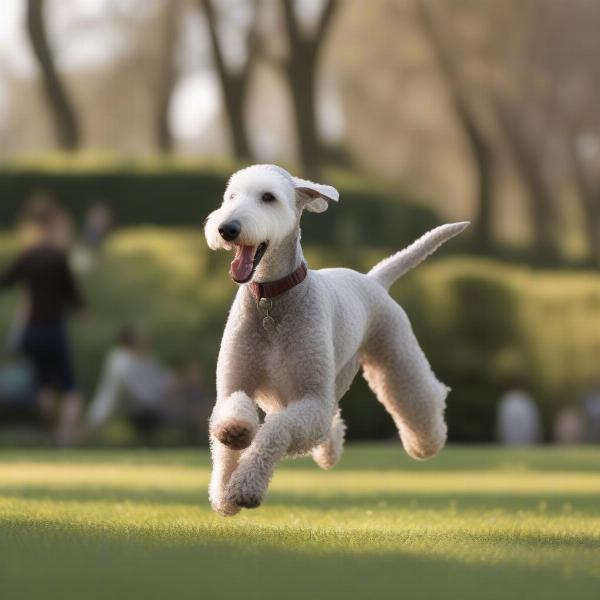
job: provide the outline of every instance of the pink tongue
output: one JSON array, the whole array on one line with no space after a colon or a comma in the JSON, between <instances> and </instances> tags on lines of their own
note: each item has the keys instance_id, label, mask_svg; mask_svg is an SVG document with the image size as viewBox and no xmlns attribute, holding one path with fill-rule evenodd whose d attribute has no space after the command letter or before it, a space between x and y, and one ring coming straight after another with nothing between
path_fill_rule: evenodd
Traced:
<instances>
[{"instance_id":1,"label":"pink tongue","mask_svg":"<svg viewBox=\"0 0 600 600\"><path fill-rule=\"evenodd\" d=\"M234 259L231 263L230 270L230 274L233 279L238 282L245 282L251 275L253 267L253 263L255 252L255 246L236 246L236 254Z\"/></svg>"}]
</instances>

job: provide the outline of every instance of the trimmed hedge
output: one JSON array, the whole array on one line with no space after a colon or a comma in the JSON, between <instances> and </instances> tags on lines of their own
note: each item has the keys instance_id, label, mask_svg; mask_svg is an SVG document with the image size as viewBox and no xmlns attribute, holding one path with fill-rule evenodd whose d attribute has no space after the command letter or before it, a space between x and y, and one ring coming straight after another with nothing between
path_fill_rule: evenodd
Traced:
<instances>
[{"instance_id":1,"label":"trimmed hedge","mask_svg":"<svg viewBox=\"0 0 600 600\"><path fill-rule=\"evenodd\" d=\"M94 203L103 202L112 210L116 223L120 226L147 224L170 226L201 226L207 214L219 205L227 180L228 172L216 170L193 171L188 169L130 170L55 171L40 169L6 169L0 172L0 228L8 229L13 225L27 198L36 190L48 190L79 222ZM305 214L304 240L309 243L334 244L349 248L362 244L378 247L387 246L400 246L438 224L439 220L432 210L407 198L394 196L379 189L346 181L338 184L341 194L340 208L336 207L321 215Z\"/></svg>"},{"instance_id":2,"label":"trimmed hedge","mask_svg":"<svg viewBox=\"0 0 600 600\"><path fill-rule=\"evenodd\" d=\"M452 441L492 441L496 406L503 387L517 376L526 377L542 411L548 431L557 410L575 401L596 374L600 363L600 275L583 271L574 273L537 271L492 261L469 258L432 259L397 283L391 291L409 315L417 337L439 378L451 387L447 413ZM105 353L123 323L138 322L148 334L157 353L174 368L193 358L203 364L208 386L212 388L217 351L226 317L235 288L227 275L229 254L209 252L202 236L192 230L149 227L138 227L115 232L93 270L82 278L90 303L90 319L73 324L79 372L87 397L93 392ZM366 386L359 376L341 405L351 439L392 437L396 436L391 420ZM375 250L357 246L351 250L330 246L306 245L306 255L311 267L346 266L364 271L393 250ZM0 332L5 331L14 307L14 297L0 295ZM16 247L10 236L0 236L0 267L14 254Z\"/></svg>"}]
</instances>

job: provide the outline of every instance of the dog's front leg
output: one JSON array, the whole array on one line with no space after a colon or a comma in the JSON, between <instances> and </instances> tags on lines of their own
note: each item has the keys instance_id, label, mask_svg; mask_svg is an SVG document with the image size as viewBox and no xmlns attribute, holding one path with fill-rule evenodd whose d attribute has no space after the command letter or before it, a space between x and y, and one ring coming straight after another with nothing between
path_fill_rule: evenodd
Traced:
<instances>
[{"instance_id":1,"label":"dog's front leg","mask_svg":"<svg viewBox=\"0 0 600 600\"><path fill-rule=\"evenodd\" d=\"M233 515L240 511L240 507L227 502L224 495L227 484L239 461L242 449L250 445L256 433L259 424L257 411L254 403L248 395L241 391L237 391L225 398L217 401L210 419L210 429L211 451L213 467L209 489L209 499L214 510L224 515Z\"/></svg>"},{"instance_id":2,"label":"dog's front leg","mask_svg":"<svg viewBox=\"0 0 600 600\"><path fill-rule=\"evenodd\" d=\"M296 454L308 452L325 439L330 430L333 416L336 410L333 392L322 397L307 397L292 403L283 410L267 414L264 423L258 432L253 443L244 453L226 488L224 499L228 506L251 508L259 506L266 493L277 462L288 453Z\"/></svg>"},{"instance_id":3,"label":"dog's front leg","mask_svg":"<svg viewBox=\"0 0 600 600\"><path fill-rule=\"evenodd\" d=\"M259 424L257 409L253 400L244 391L237 391L222 399L218 399L210 418L209 427L211 435L224 445L235 450L242 450L250 445L256 434Z\"/></svg>"},{"instance_id":4,"label":"dog's front leg","mask_svg":"<svg viewBox=\"0 0 600 600\"><path fill-rule=\"evenodd\" d=\"M224 445L212 435L210 437L210 444L212 463L212 469L209 487L209 501L214 511L226 516L231 516L237 514L241 508L234 504L228 503L225 497L225 490L232 474L238 465L239 460L241 455L241 451L232 449Z\"/></svg>"}]
</instances>

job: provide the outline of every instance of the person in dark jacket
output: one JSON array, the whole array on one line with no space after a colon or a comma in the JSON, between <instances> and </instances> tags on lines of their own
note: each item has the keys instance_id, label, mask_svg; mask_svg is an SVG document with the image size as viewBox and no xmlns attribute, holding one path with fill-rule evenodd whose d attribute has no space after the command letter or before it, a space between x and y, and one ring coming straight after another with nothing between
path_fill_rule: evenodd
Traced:
<instances>
[{"instance_id":1,"label":"person in dark jacket","mask_svg":"<svg viewBox=\"0 0 600 600\"><path fill-rule=\"evenodd\" d=\"M66 214L49 199L42 197L34 200L24 212L23 225L29 239L26 248L0 277L0 290L16 285L23 290L26 298L20 347L34 369L39 390L39 403L41 411L56 427L57 439L61 445L70 445L76 441L80 427L81 405L72 362L72 355L67 330L67 319L71 313L83 310L84 302L68 263L67 250L69 239L69 220Z\"/></svg>"}]
</instances>

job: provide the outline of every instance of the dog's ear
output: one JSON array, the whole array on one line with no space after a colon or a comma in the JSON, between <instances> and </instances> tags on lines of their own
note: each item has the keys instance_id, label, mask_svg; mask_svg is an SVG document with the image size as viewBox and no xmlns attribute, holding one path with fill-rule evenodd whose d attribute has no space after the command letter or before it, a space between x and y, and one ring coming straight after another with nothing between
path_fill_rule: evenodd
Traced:
<instances>
[{"instance_id":1,"label":"dog's ear","mask_svg":"<svg viewBox=\"0 0 600 600\"><path fill-rule=\"evenodd\" d=\"M296 191L296 196L300 207L316 213L324 212L328 207L328 202L337 202L339 199L339 193L334 187L327 185L319 184L306 180L294 177L293 179Z\"/></svg>"}]
</instances>

